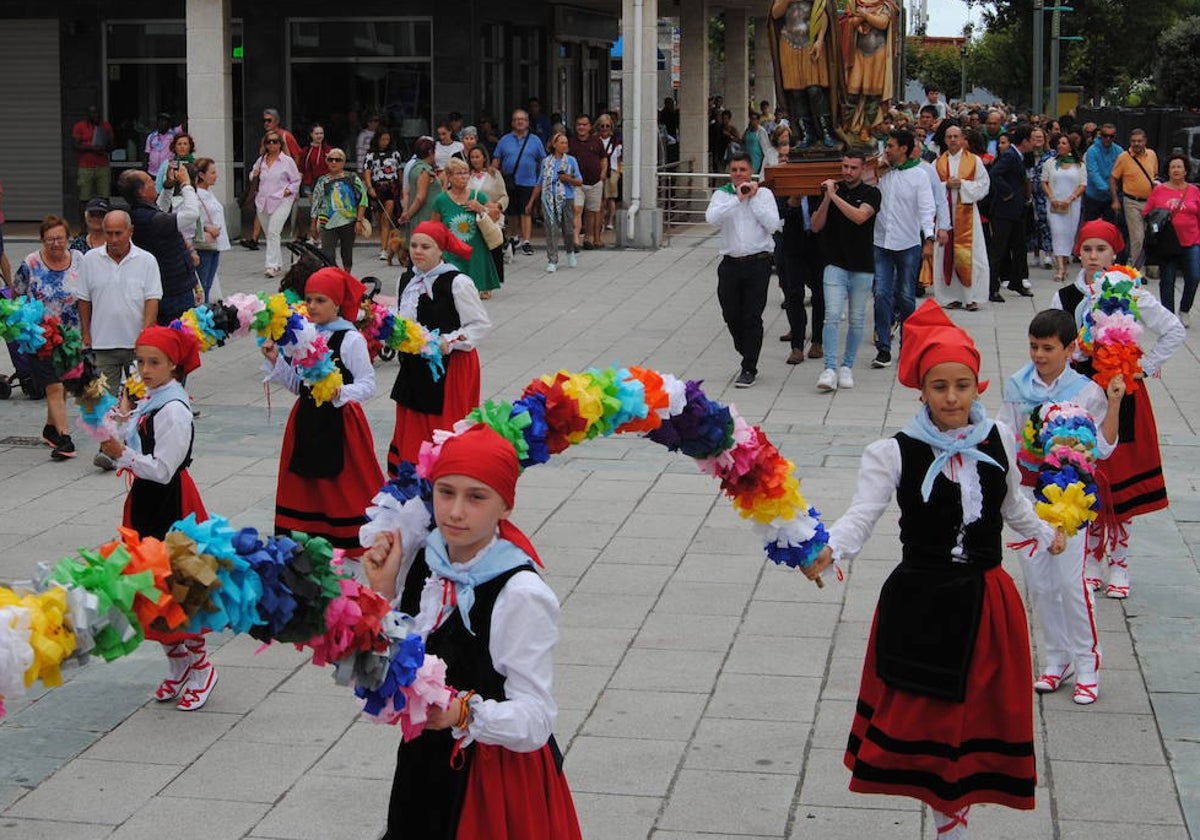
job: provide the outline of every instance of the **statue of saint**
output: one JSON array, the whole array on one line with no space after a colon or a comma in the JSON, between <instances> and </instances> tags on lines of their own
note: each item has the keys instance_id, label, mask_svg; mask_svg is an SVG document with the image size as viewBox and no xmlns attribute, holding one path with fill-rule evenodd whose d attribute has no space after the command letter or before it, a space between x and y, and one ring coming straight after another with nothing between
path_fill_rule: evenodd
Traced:
<instances>
[{"instance_id":1,"label":"statue of saint","mask_svg":"<svg viewBox=\"0 0 1200 840\"><path fill-rule=\"evenodd\" d=\"M900 16L896 0L848 0L841 21L843 54L846 78L846 101L843 124L844 133L866 143L871 139L872 128L880 123L883 105L893 97L895 88L894 73L897 44L896 23Z\"/></svg>"},{"instance_id":2,"label":"statue of saint","mask_svg":"<svg viewBox=\"0 0 1200 840\"><path fill-rule=\"evenodd\" d=\"M810 147L819 142L829 149L837 146L831 110L831 102L836 103L841 80L837 60L834 30L833 0L773 0L769 13L778 87L783 91L792 126L799 135L798 147L802 149Z\"/></svg>"}]
</instances>

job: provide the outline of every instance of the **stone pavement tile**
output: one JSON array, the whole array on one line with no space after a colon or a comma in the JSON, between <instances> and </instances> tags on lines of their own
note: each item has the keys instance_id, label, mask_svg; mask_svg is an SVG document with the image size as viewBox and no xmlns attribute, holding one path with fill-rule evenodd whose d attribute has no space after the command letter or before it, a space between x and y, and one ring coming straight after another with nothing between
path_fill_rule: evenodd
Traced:
<instances>
[{"instance_id":1,"label":"stone pavement tile","mask_svg":"<svg viewBox=\"0 0 1200 840\"><path fill-rule=\"evenodd\" d=\"M1103 631L1099 633L1102 655L1102 670L1138 670L1140 666L1133 649L1132 640L1127 631Z\"/></svg>"},{"instance_id":2,"label":"stone pavement tile","mask_svg":"<svg viewBox=\"0 0 1200 840\"><path fill-rule=\"evenodd\" d=\"M218 685L203 708L194 714L225 713L244 715L252 711L269 695L279 687L288 676L288 672L276 669L223 665L218 661L216 665L220 676Z\"/></svg>"},{"instance_id":3,"label":"stone pavement tile","mask_svg":"<svg viewBox=\"0 0 1200 840\"><path fill-rule=\"evenodd\" d=\"M636 500L626 498L617 500L604 501L571 499L563 502L554 509L555 520L563 522L580 523L602 522L619 524L624 522L635 509ZM525 501L523 497L520 502L523 510L525 507Z\"/></svg>"},{"instance_id":4,"label":"stone pavement tile","mask_svg":"<svg viewBox=\"0 0 1200 840\"><path fill-rule=\"evenodd\" d=\"M96 760L134 762L144 764L186 765L193 761L240 720L238 715L214 713L199 715L188 715L175 708L173 703L154 704L140 709L84 752L84 758Z\"/></svg>"},{"instance_id":5,"label":"stone pavement tile","mask_svg":"<svg viewBox=\"0 0 1200 840\"><path fill-rule=\"evenodd\" d=\"M808 676L819 677L824 675L829 655L830 642L826 640L808 639L791 639L784 641L772 636L757 636L742 633L738 637L723 669L723 673L741 673L786 676Z\"/></svg>"},{"instance_id":6,"label":"stone pavement tile","mask_svg":"<svg viewBox=\"0 0 1200 840\"><path fill-rule=\"evenodd\" d=\"M731 527L718 528L706 525L694 534L691 550L704 553L728 556L733 563L739 557L761 559L762 545L751 530L744 526L735 528ZM689 530L688 535L693 535Z\"/></svg>"},{"instance_id":7,"label":"stone pavement tile","mask_svg":"<svg viewBox=\"0 0 1200 840\"><path fill-rule=\"evenodd\" d=\"M573 783L569 765L567 771L568 782L572 787L572 795L580 823L582 836L590 840L632 840L649 836L657 818L661 802L659 797L593 793L580 791Z\"/></svg>"},{"instance_id":8,"label":"stone pavement tile","mask_svg":"<svg viewBox=\"0 0 1200 840\"><path fill-rule=\"evenodd\" d=\"M696 770L715 770L754 773L784 774L794 778L803 771L804 754L811 726L807 723L731 719L703 717L685 757L684 768Z\"/></svg>"},{"instance_id":9,"label":"stone pavement tile","mask_svg":"<svg viewBox=\"0 0 1200 840\"><path fill-rule=\"evenodd\" d=\"M228 637L228 641L213 658L218 666L240 666L261 669L277 669L292 671L298 666L311 661L311 651L299 651L291 644L274 644L268 645L245 634Z\"/></svg>"},{"instance_id":10,"label":"stone pavement tile","mask_svg":"<svg viewBox=\"0 0 1200 840\"><path fill-rule=\"evenodd\" d=\"M689 551L684 557L674 574L674 580L713 583L743 584L751 586L756 583L762 568L762 563L741 562L740 558L732 558L722 555Z\"/></svg>"},{"instance_id":11,"label":"stone pavement tile","mask_svg":"<svg viewBox=\"0 0 1200 840\"><path fill-rule=\"evenodd\" d=\"M225 739L240 742L267 743L284 743L292 745L330 745L346 731L360 712L360 707L351 690L347 687L340 696L275 692L263 700L230 731Z\"/></svg>"},{"instance_id":12,"label":"stone pavement tile","mask_svg":"<svg viewBox=\"0 0 1200 840\"><path fill-rule=\"evenodd\" d=\"M556 547L566 547L603 548L615 534L619 526L614 523L570 523L551 520L540 527L530 536L537 547L545 546L552 556Z\"/></svg>"},{"instance_id":13,"label":"stone pavement tile","mask_svg":"<svg viewBox=\"0 0 1200 840\"><path fill-rule=\"evenodd\" d=\"M1058 840L1129 840L1129 838L1153 838L1153 840L1191 840L1192 836L1184 826L1151 825L1116 822L1104 822L1080 820L1060 820L1058 824Z\"/></svg>"},{"instance_id":14,"label":"stone pavement tile","mask_svg":"<svg viewBox=\"0 0 1200 840\"><path fill-rule=\"evenodd\" d=\"M58 772L8 809L4 815L37 819L51 819L111 825L120 825L181 772L182 766L146 765L136 762L95 761L78 757L64 765Z\"/></svg>"},{"instance_id":15,"label":"stone pavement tile","mask_svg":"<svg viewBox=\"0 0 1200 840\"><path fill-rule=\"evenodd\" d=\"M559 638L554 650L554 664L600 665L615 668L625 654L636 632L633 628L600 627L588 628L562 625L559 629Z\"/></svg>"},{"instance_id":16,"label":"stone pavement tile","mask_svg":"<svg viewBox=\"0 0 1200 840\"><path fill-rule=\"evenodd\" d=\"M573 490L569 496L572 501L606 502L623 503L639 499L646 488L639 490L636 486L636 482L625 480L618 480L606 472L602 478L593 475Z\"/></svg>"},{"instance_id":17,"label":"stone pavement tile","mask_svg":"<svg viewBox=\"0 0 1200 840\"><path fill-rule=\"evenodd\" d=\"M581 792L655 796L660 798L666 795L686 746L684 741L651 740L580 735L573 740L564 765L572 791Z\"/></svg>"},{"instance_id":18,"label":"stone pavement tile","mask_svg":"<svg viewBox=\"0 0 1200 840\"><path fill-rule=\"evenodd\" d=\"M34 788L54 774L65 762L64 757L29 754L0 754L0 788L11 786L21 792ZM95 733L89 733L94 740ZM12 799L17 799L15 791Z\"/></svg>"},{"instance_id":19,"label":"stone pavement tile","mask_svg":"<svg viewBox=\"0 0 1200 840\"><path fill-rule=\"evenodd\" d=\"M216 801L205 798L192 799L166 796L155 796L110 836L109 840L161 840L167 833L172 840L214 840L218 838L244 837L262 818L269 808L267 804L230 801Z\"/></svg>"},{"instance_id":20,"label":"stone pavement tile","mask_svg":"<svg viewBox=\"0 0 1200 840\"><path fill-rule=\"evenodd\" d=\"M652 566L629 564L605 563L597 563L592 565L580 579L576 589L579 593L622 594L633 592L646 594L658 592L672 575L673 568L665 566Z\"/></svg>"},{"instance_id":21,"label":"stone pavement tile","mask_svg":"<svg viewBox=\"0 0 1200 840\"><path fill-rule=\"evenodd\" d=\"M674 650L660 650L644 648L634 648L629 650L617 669L610 684L612 688L619 688L701 693L706 695L710 692L725 659L724 653L716 651Z\"/></svg>"},{"instance_id":22,"label":"stone pavement tile","mask_svg":"<svg viewBox=\"0 0 1200 840\"><path fill-rule=\"evenodd\" d=\"M314 694L345 699L353 696L353 688L337 684L333 678L333 666L314 666L310 662L307 666L299 667L279 685L276 691L283 693Z\"/></svg>"},{"instance_id":23,"label":"stone pavement tile","mask_svg":"<svg viewBox=\"0 0 1200 840\"><path fill-rule=\"evenodd\" d=\"M1149 825L1182 825L1182 817L1171 772L1167 767L1140 766L1135 773L1122 763L1069 762L1050 759L1050 770L1059 821L1065 825L1074 820L1124 821ZM1120 791L1120 796L1114 796L1113 791Z\"/></svg>"},{"instance_id":24,"label":"stone pavement tile","mask_svg":"<svg viewBox=\"0 0 1200 840\"><path fill-rule=\"evenodd\" d=\"M705 717L794 722L812 722L815 716L817 696L821 689L821 679L808 677L785 677L736 674L723 674L719 676Z\"/></svg>"},{"instance_id":25,"label":"stone pavement tile","mask_svg":"<svg viewBox=\"0 0 1200 840\"><path fill-rule=\"evenodd\" d=\"M556 663L554 693L555 699L561 709L577 709L590 710L612 677L614 667L606 666L576 665Z\"/></svg>"},{"instance_id":26,"label":"stone pavement tile","mask_svg":"<svg viewBox=\"0 0 1200 840\"><path fill-rule=\"evenodd\" d=\"M628 538L659 537L666 533L676 537L694 537L705 516L699 515L658 513L652 514L634 512L626 519L617 533L618 536ZM704 541L697 539L697 544L706 545Z\"/></svg>"},{"instance_id":27,"label":"stone pavement tile","mask_svg":"<svg viewBox=\"0 0 1200 840\"><path fill-rule=\"evenodd\" d=\"M273 803L303 777L328 748L319 744L298 745L278 743L243 742L230 734L216 743L162 791L165 796L186 797L202 792L205 798L251 802Z\"/></svg>"},{"instance_id":28,"label":"stone pavement tile","mask_svg":"<svg viewBox=\"0 0 1200 840\"><path fill-rule=\"evenodd\" d=\"M777 775L706 770L690 770L686 768L679 773L658 826L667 830L782 837L786 826L787 811L795 792L796 780L792 775Z\"/></svg>"},{"instance_id":29,"label":"stone pavement tile","mask_svg":"<svg viewBox=\"0 0 1200 840\"><path fill-rule=\"evenodd\" d=\"M738 628L738 617L732 616L698 614L666 613L654 610L647 617L633 642L633 647L678 650L696 650L727 651Z\"/></svg>"},{"instance_id":30,"label":"stone pavement tile","mask_svg":"<svg viewBox=\"0 0 1200 840\"><path fill-rule=\"evenodd\" d=\"M1143 650L1139 644L1139 655L1147 688L1155 692L1193 692L1200 683L1200 664L1194 654L1178 650Z\"/></svg>"},{"instance_id":31,"label":"stone pavement tile","mask_svg":"<svg viewBox=\"0 0 1200 840\"><path fill-rule=\"evenodd\" d=\"M691 738L708 699L706 694L650 690L633 690L610 688L604 692L580 731L583 736L604 736L653 740L685 741Z\"/></svg>"},{"instance_id":32,"label":"stone pavement tile","mask_svg":"<svg viewBox=\"0 0 1200 840\"><path fill-rule=\"evenodd\" d=\"M830 665L821 693L822 702L828 699L857 701L865 653L865 642L857 655L849 656L836 655L831 658Z\"/></svg>"},{"instance_id":33,"label":"stone pavement tile","mask_svg":"<svg viewBox=\"0 0 1200 840\"><path fill-rule=\"evenodd\" d=\"M848 787L851 774L842 762L845 749L822 749L814 748L809 750L805 765L804 778L799 799L801 805L833 806L866 809L886 809L902 811L920 811L923 806L918 800L898 796L866 795L851 792Z\"/></svg>"},{"instance_id":34,"label":"stone pavement tile","mask_svg":"<svg viewBox=\"0 0 1200 840\"><path fill-rule=\"evenodd\" d=\"M812 729L812 747L845 750L856 708L856 701L822 698L818 707L815 724Z\"/></svg>"},{"instance_id":35,"label":"stone pavement tile","mask_svg":"<svg viewBox=\"0 0 1200 840\"><path fill-rule=\"evenodd\" d=\"M591 709L567 708L560 706L558 712L554 728L554 733L561 749L567 750L573 740L578 734Z\"/></svg>"},{"instance_id":36,"label":"stone pavement tile","mask_svg":"<svg viewBox=\"0 0 1200 840\"><path fill-rule=\"evenodd\" d=\"M638 564L676 566L688 548L691 541L686 538L635 538L616 537L606 545L598 558L600 562L612 562Z\"/></svg>"},{"instance_id":37,"label":"stone pavement tile","mask_svg":"<svg viewBox=\"0 0 1200 840\"><path fill-rule=\"evenodd\" d=\"M1 812L22 796L26 794L29 789L20 785L0 781L0 812Z\"/></svg>"},{"instance_id":38,"label":"stone pavement tile","mask_svg":"<svg viewBox=\"0 0 1200 840\"><path fill-rule=\"evenodd\" d=\"M582 592L574 592L565 600L561 626L638 628L654 604L655 596L638 594L605 594Z\"/></svg>"},{"instance_id":39,"label":"stone pavement tile","mask_svg":"<svg viewBox=\"0 0 1200 840\"><path fill-rule=\"evenodd\" d=\"M835 603L821 604L754 600L750 604L742 621L740 632L749 634L773 636L777 638L798 637L831 638L841 610L841 605Z\"/></svg>"},{"instance_id":40,"label":"stone pavement tile","mask_svg":"<svg viewBox=\"0 0 1200 840\"><path fill-rule=\"evenodd\" d=\"M1166 745L1186 824L1195 832L1200 828L1200 746L1193 741L1166 740Z\"/></svg>"},{"instance_id":41,"label":"stone pavement tile","mask_svg":"<svg viewBox=\"0 0 1200 840\"><path fill-rule=\"evenodd\" d=\"M549 572L556 574L578 578L584 574L596 561L600 553L599 549L558 547L551 552L546 551L540 552Z\"/></svg>"},{"instance_id":42,"label":"stone pavement tile","mask_svg":"<svg viewBox=\"0 0 1200 840\"><path fill-rule=\"evenodd\" d=\"M81 731L108 732L149 699L154 686L158 684L162 668L158 653L140 648L129 656L108 664L95 661L85 667L72 671L69 681L62 686L48 691L36 701L21 708L12 715L13 724L24 727L36 727L48 730L71 729Z\"/></svg>"},{"instance_id":43,"label":"stone pavement tile","mask_svg":"<svg viewBox=\"0 0 1200 840\"><path fill-rule=\"evenodd\" d=\"M654 608L657 612L672 613L741 616L753 591L753 584L739 585L724 583L707 583L672 579L663 590Z\"/></svg>"},{"instance_id":44,"label":"stone pavement tile","mask_svg":"<svg viewBox=\"0 0 1200 840\"><path fill-rule=\"evenodd\" d=\"M1200 743L1200 693L1165 693L1155 692L1150 695L1156 721L1164 741L1184 741Z\"/></svg>"},{"instance_id":45,"label":"stone pavement tile","mask_svg":"<svg viewBox=\"0 0 1200 840\"><path fill-rule=\"evenodd\" d=\"M392 780L346 778L309 773L299 780L254 828L254 837L278 837L293 840L360 840L379 836L385 828Z\"/></svg>"},{"instance_id":46,"label":"stone pavement tile","mask_svg":"<svg viewBox=\"0 0 1200 840\"><path fill-rule=\"evenodd\" d=\"M664 489L662 483L656 483L650 491L638 501L635 509L637 513L647 515L680 514L691 516L704 516L721 504L721 497L719 493L714 492L710 482L708 494L672 491Z\"/></svg>"},{"instance_id":47,"label":"stone pavement tile","mask_svg":"<svg viewBox=\"0 0 1200 840\"><path fill-rule=\"evenodd\" d=\"M1137 671L1107 670L1100 670L1100 697L1096 704L1089 706L1081 706L1073 703L1071 691L1062 689L1052 694L1039 695L1043 711L1055 711L1087 716L1093 713L1112 713L1142 715L1150 715L1152 711L1141 674Z\"/></svg>"},{"instance_id":48,"label":"stone pavement tile","mask_svg":"<svg viewBox=\"0 0 1200 840\"><path fill-rule=\"evenodd\" d=\"M1119 757L1125 765L1161 765L1166 763L1156 723L1152 715L1135 715L1107 712L1098 708L1093 715L1082 715L1050 710L1043 713L1047 734L1047 751L1053 760L1105 762Z\"/></svg>"},{"instance_id":49,"label":"stone pavement tile","mask_svg":"<svg viewBox=\"0 0 1200 840\"><path fill-rule=\"evenodd\" d=\"M893 811L878 809L823 807L801 804L795 809L787 840L805 840L809 838L857 838L864 840L883 838L890 840L918 840L925 836L922 832L922 814L918 811Z\"/></svg>"},{"instance_id":50,"label":"stone pavement tile","mask_svg":"<svg viewBox=\"0 0 1200 840\"><path fill-rule=\"evenodd\" d=\"M841 600L845 592L839 586L832 586L827 584L825 588L818 587L796 570L785 568L773 563L767 563L753 593L753 601L830 604Z\"/></svg>"},{"instance_id":51,"label":"stone pavement tile","mask_svg":"<svg viewBox=\"0 0 1200 840\"><path fill-rule=\"evenodd\" d=\"M1036 807L1032 810L1018 810L992 804L973 806L970 813L970 840L1010 840L1015 837L1024 840L1056 840L1055 824L1047 788L1040 786L1035 791ZM926 810L928 824L933 825L932 814Z\"/></svg>"},{"instance_id":52,"label":"stone pavement tile","mask_svg":"<svg viewBox=\"0 0 1200 840\"><path fill-rule=\"evenodd\" d=\"M96 740L97 733L93 731L41 726L32 721L29 726L23 726L17 721L0 728L0 780L7 779L17 767L18 759L37 757L65 759L74 757L82 752Z\"/></svg>"},{"instance_id":53,"label":"stone pavement tile","mask_svg":"<svg viewBox=\"0 0 1200 840\"><path fill-rule=\"evenodd\" d=\"M100 840L109 836L112 829L111 825L64 822L49 820L19 819L0 815L0 840Z\"/></svg>"},{"instance_id":54,"label":"stone pavement tile","mask_svg":"<svg viewBox=\"0 0 1200 840\"><path fill-rule=\"evenodd\" d=\"M384 725L364 718L357 721L335 742L312 769L312 774L368 779L392 779L396 760L396 752L401 739L400 727Z\"/></svg>"}]
</instances>

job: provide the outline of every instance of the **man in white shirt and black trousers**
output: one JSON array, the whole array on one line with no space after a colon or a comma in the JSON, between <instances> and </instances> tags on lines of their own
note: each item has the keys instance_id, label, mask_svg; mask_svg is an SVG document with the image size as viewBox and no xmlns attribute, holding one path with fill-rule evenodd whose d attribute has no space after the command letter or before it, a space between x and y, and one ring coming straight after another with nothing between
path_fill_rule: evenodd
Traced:
<instances>
[{"instance_id":1,"label":"man in white shirt and black trousers","mask_svg":"<svg viewBox=\"0 0 1200 840\"><path fill-rule=\"evenodd\" d=\"M755 381L763 337L763 313L766 305L774 244L773 234L783 227L775 199L769 189L760 186L752 179L752 164L749 154L737 153L729 161L730 182L714 192L705 214L707 223L720 227L720 252L722 259L718 267L718 296L723 318L733 339L735 349L742 357L740 373L734 383L737 388L749 388Z\"/></svg>"}]
</instances>

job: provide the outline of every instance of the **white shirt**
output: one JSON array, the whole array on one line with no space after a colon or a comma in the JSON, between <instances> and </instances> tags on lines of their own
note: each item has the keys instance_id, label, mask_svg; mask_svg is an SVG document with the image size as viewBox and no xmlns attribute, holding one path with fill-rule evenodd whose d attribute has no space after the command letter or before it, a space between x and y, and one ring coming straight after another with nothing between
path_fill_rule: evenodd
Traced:
<instances>
[{"instance_id":1,"label":"white shirt","mask_svg":"<svg viewBox=\"0 0 1200 840\"><path fill-rule=\"evenodd\" d=\"M339 355L342 363L354 378L354 382L341 387L332 401L333 406L340 408L350 402L362 403L374 396L376 389L375 372L370 360L366 341L358 330L348 330L340 348ZM277 382L294 394L299 394L304 382L281 352L273 365L264 360L263 368L268 374L266 381Z\"/></svg>"},{"instance_id":2,"label":"white shirt","mask_svg":"<svg viewBox=\"0 0 1200 840\"><path fill-rule=\"evenodd\" d=\"M1086 410L1091 416L1097 428L1097 454L1100 459L1106 459L1111 455L1118 441L1108 442L1100 428L1107 416L1108 402L1105 392L1094 382L1088 381L1070 401ZM994 419L1013 429L1019 438L1029 417L1019 415L1017 402L1003 401ZM1038 399L1042 403L1050 402L1054 387L1063 374L1061 374L1049 383L1045 383L1037 372L1033 371L1031 381L1034 392L1033 397Z\"/></svg>"},{"instance_id":3,"label":"white shirt","mask_svg":"<svg viewBox=\"0 0 1200 840\"><path fill-rule=\"evenodd\" d=\"M903 251L922 244L924 239L932 237L935 212L927 175L917 165L906 169L889 168L880 178L878 185L882 195L881 206L874 229L874 246L894 251Z\"/></svg>"},{"instance_id":4,"label":"white shirt","mask_svg":"<svg viewBox=\"0 0 1200 840\"><path fill-rule=\"evenodd\" d=\"M842 562L858 555L868 540L876 523L889 506L901 476L901 455L898 441L893 437L871 443L863 453L858 474L856 491L848 509L830 528L830 544L836 561ZM997 422L1001 440L1009 465L1006 475L1007 493L1000 509L1005 522L1025 538L1037 538L1044 549L1054 540L1054 530L1038 517L1027 496L1021 492L1021 479L1015 456L1012 427ZM967 497L970 485L955 474L957 470L977 470L978 462L970 460L964 462L965 466L956 466L957 459L950 459L942 470L943 475L959 484L963 492L963 504L965 508L971 503ZM979 483L976 479L974 486L978 493Z\"/></svg>"},{"instance_id":5,"label":"white shirt","mask_svg":"<svg viewBox=\"0 0 1200 840\"><path fill-rule=\"evenodd\" d=\"M750 199L742 200L736 194L720 189L714 192L705 213L706 223L721 227L719 253L723 256L739 257L774 251L773 234L783 228L774 196L767 187L759 187L756 194Z\"/></svg>"},{"instance_id":6,"label":"white shirt","mask_svg":"<svg viewBox=\"0 0 1200 840\"><path fill-rule=\"evenodd\" d=\"M935 209L935 229L940 230L950 230L949 206L945 185L939 178L935 167L922 159L918 166L926 175L930 183L930 187Z\"/></svg>"},{"instance_id":7,"label":"white shirt","mask_svg":"<svg viewBox=\"0 0 1200 840\"><path fill-rule=\"evenodd\" d=\"M117 469L129 469L136 477L166 485L183 463L192 444L192 415L190 406L180 401L173 401L165 404L153 418L154 440L154 453L149 455L136 451L127 445L117 461ZM129 429L123 427L120 431L123 439ZM147 398L158 390L152 389L147 393Z\"/></svg>"},{"instance_id":8,"label":"white shirt","mask_svg":"<svg viewBox=\"0 0 1200 840\"><path fill-rule=\"evenodd\" d=\"M196 192L199 200L200 208L200 220L204 226L217 226L221 229L215 241L216 251L225 251L230 250L231 246L228 233L223 206L210 189L198 189Z\"/></svg>"},{"instance_id":9,"label":"white shirt","mask_svg":"<svg viewBox=\"0 0 1200 840\"><path fill-rule=\"evenodd\" d=\"M444 170L445 165L455 153L463 153L464 147L460 141L454 140L449 144L435 143L435 168L439 171Z\"/></svg>"},{"instance_id":10,"label":"white shirt","mask_svg":"<svg viewBox=\"0 0 1200 840\"><path fill-rule=\"evenodd\" d=\"M473 282L466 274L459 272L452 282L451 292L461 325L459 329L447 333L442 336L449 342L451 351L457 350L468 351L476 348L480 342L492 328L492 323L479 297L479 293ZM417 321L416 305L411 294L407 300L401 301L405 296L397 289L397 314Z\"/></svg>"},{"instance_id":11,"label":"white shirt","mask_svg":"<svg viewBox=\"0 0 1200 840\"><path fill-rule=\"evenodd\" d=\"M157 261L153 255L131 243L130 250L119 263L109 256L107 246L92 249L84 255L80 266L79 287L75 297L91 302L90 331L93 348L98 350L132 349L143 327L146 300L162 298L161 278Z\"/></svg>"}]
</instances>

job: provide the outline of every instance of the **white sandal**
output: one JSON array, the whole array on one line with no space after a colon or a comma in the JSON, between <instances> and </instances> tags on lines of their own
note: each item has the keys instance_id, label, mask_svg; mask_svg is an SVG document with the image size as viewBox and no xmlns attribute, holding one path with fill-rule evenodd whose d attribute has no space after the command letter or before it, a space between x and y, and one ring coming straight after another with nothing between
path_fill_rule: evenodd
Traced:
<instances>
[{"instance_id":1,"label":"white sandal","mask_svg":"<svg viewBox=\"0 0 1200 840\"><path fill-rule=\"evenodd\" d=\"M218 675L212 662L208 659L204 641L200 640L198 644L189 644L188 649L192 657L191 669L183 695L177 704L177 708L184 711L194 711L203 707L217 684Z\"/></svg>"},{"instance_id":2,"label":"white sandal","mask_svg":"<svg viewBox=\"0 0 1200 840\"><path fill-rule=\"evenodd\" d=\"M1034 689L1038 694L1052 693L1058 690L1062 682L1074 673L1074 665L1069 663L1058 670L1049 667L1033 684Z\"/></svg>"},{"instance_id":3,"label":"white sandal","mask_svg":"<svg viewBox=\"0 0 1200 840\"><path fill-rule=\"evenodd\" d=\"M169 674L160 684L154 692L155 699L160 702L168 702L174 700L183 692L185 684L192 671L192 655L184 643L180 643L172 645L162 644L168 660Z\"/></svg>"}]
</instances>

